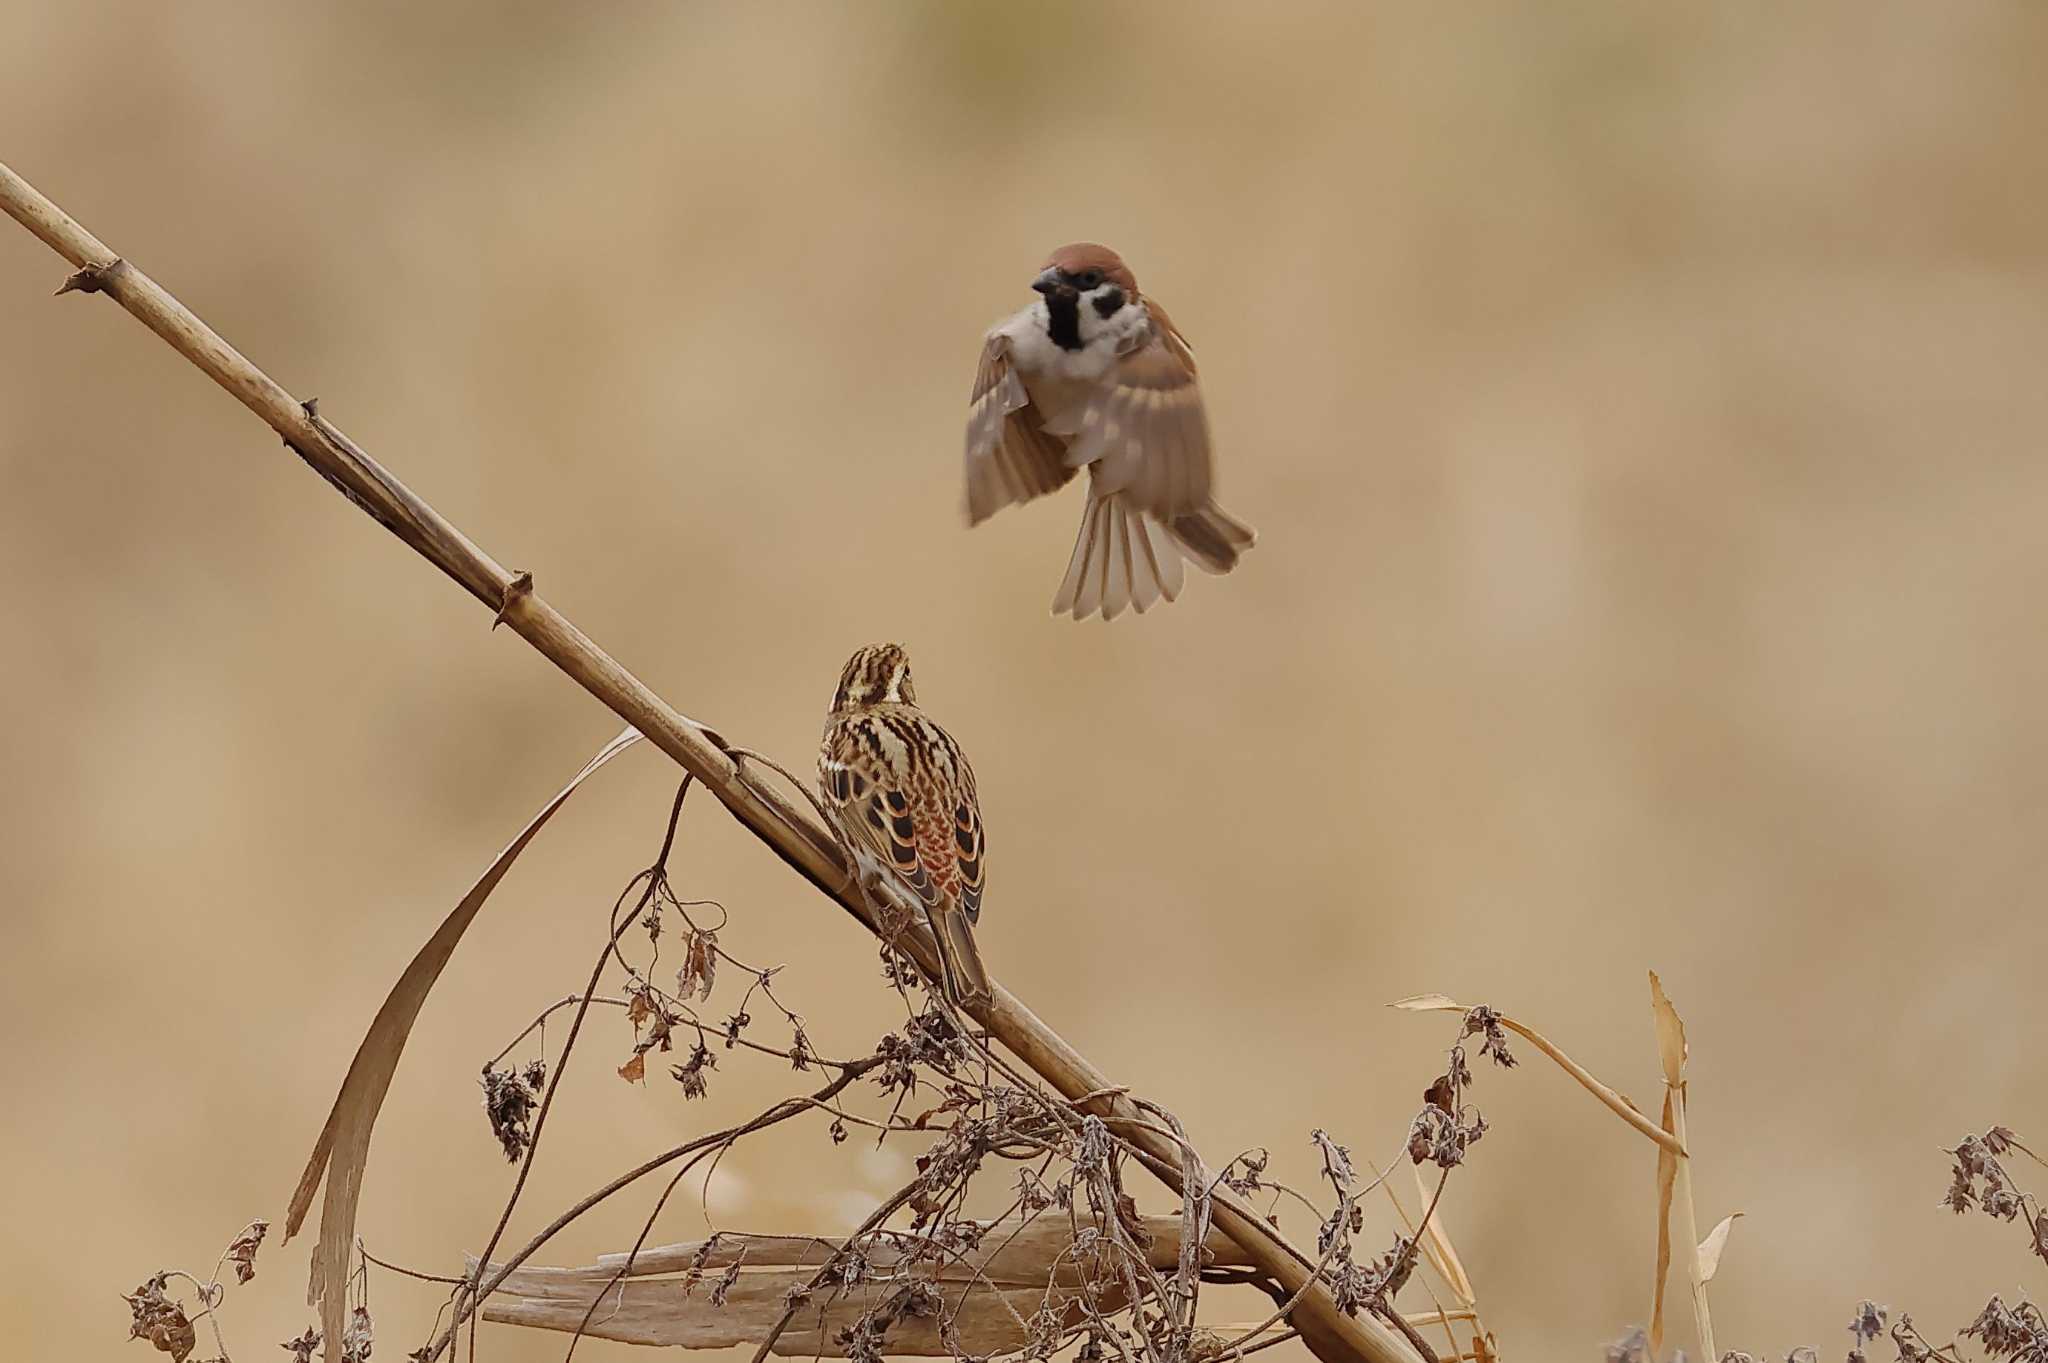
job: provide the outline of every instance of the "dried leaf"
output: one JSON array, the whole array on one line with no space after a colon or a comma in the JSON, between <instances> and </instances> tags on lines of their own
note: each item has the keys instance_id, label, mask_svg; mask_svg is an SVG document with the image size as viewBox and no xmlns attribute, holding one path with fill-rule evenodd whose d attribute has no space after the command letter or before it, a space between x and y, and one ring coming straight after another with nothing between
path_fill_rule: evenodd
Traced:
<instances>
[{"instance_id":1,"label":"dried leaf","mask_svg":"<svg viewBox=\"0 0 2048 1363\"><path fill-rule=\"evenodd\" d=\"M645 1071L645 1052L636 1052L626 1063L618 1068L617 1072L622 1079L630 1083L644 1083Z\"/></svg>"},{"instance_id":2,"label":"dried leaf","mask_svg":"<svg viewBox=\"0 0 2048 1363\"><path fill-rule=\"evenodd\" d=\"M1463 1013L1470 1009L1441 993L1426 993L1406 997L1389 1003L1388 1007L1408 1011L1447 1011Z\"/></svg>"},{"instance_id":3,"label":"dried leaf","mask_svg":"<svg viewBox=\"0 0 2048 1363\"><path fill-rule=\"evenodd\" d=\"M1742 1212L1736 1212L1722 1219L1700 1243L1698 1253L1700 1281L1704 1284L1715 1276L1733 1222L1742 1216Z\"/></svg>"},{"instance_id":4,"label":"dried leaf","mask_svg":"<svg viewBox=\"0 0 2048 1363\"><path fill-rule=\"evenodd\" d=\"M226 1252L226 1258L234 1264L237 1283L244 1284L250 1282L255 1275L254 1259L268 1229L268 1221L256 1220L233 1241Z\"/></svg>"},{"instance_id":5,"label":"dried leaf","mask_svg":"<svg viewBox=\"0 0 2048 1363\"><path fill-rule=\"evenodd\" d=\"M1710 1311L1698 1254L1700 1243L1689 1159L1682 1157L1673 1170L1673 1187L1663 1190L1660 1223L1660 1244L1668 1258L1668 1216L1675 1202L1683 1242L1693 1256L1687 1278L1702 1355L1716 1358ZM1652 994L1653 1019L1667 1089L1663 1126L1677 1141L1679 1150L1687 1150L1686 1093L1684 1071L1688 1050L1683 1024L1674 1006L1664 992L1659 978L1654 971L1648 973Z\"/></svg>"},{"instance_id":6,"label":"dried leaf","mask_svg":"<svg viewBox=\"0 0 2048 1363\"><path fill-rule=\"evenodd\" d=\"M1663 1318L1667 1280L1671 1257L1669 1223L1678 1160L1676 1155L1660 1147L1657 1172L1657 1193L1658 1197L1656 1269L1649 1336L1651 1357L1662 1356ZM1663 1127L1667 1132L1672 1129L1674 1092L1667 1089L1663 1112Z\"/></svg>"},{"instance_id":7,"label":"dried leaf","mask_svg":"<svg viewBox=\"0 0 2048 1363\"><path fill-rule=\"evenodd\" d=\"M376 1118L419 1010L468 926L525 847L585 779L640 739L639 732L630 729L613 738L528 823L492 863L414 957L379 1010L355 1056L288 1208L285 1239L297 1232L325 1175L326 1185L318 1243L311 1258L308 1303L320 1306L327 1363L335 1363L346 1331L345 1294L362 1175Z\"/></svg>"},{"instance_id":8,"label":"dried leaf","mask_svg":"<svg viewBox=\"0 0 2048 1363\"><path fill-rule=\"evenodd\" d=\"M1649 973L1657 1042L1665 1080L1668 1085L1677 1086L1684 1082L1683 1073L1688 1051L1683 1023L1664 991L1655 970Z\"/></svg>"},{"instance_id":9,"label":"dried leaf","mask_svg":"<svg viewBox=\"0 0 2048 1363\"><path fill-rule=\"evenodd\" d=\"M713 991L717 964L716 931L692 929L687 940L684 962L678 970L677 981L677 996L685 1000L695 993L700 1000L708 1000Z\"/></svg>"}]
</instances>

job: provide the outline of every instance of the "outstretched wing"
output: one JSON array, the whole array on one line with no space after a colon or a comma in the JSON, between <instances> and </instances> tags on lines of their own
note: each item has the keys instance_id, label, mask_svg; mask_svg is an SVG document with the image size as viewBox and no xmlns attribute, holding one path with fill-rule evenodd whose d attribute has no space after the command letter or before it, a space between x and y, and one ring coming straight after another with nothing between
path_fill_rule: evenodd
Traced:
<instances>
[{"instance_id":1,"label":"outstretched wing","mask_svg":"<svg viewBox=\"0 0 2048 1363\"><path fill-rule=\"evenodd\" d=\"M1137 335L1082 413L1080 432L1065 457L1071 466L1094 465L1094 487L1102 493L1125 493L1131 503L1167 522L1207 505L1212 492L1212 451L1193 353L1161 308L1146 299L1153 326Z\"/></svg>"},{"instance_id":2,"label":"outstretched wing","mask_svg":"<svg viewBox=\"0 0 2048 1363\"><path fill-rule=\"evenodd\" d=\"M988 335L979 363L967 421L965 451L966 505L970 525L978 524L1002 508L1057 490L1072 477L1075 469L1066 462L1063 443L1047 433L1023 383L1010 361L1008 337L994 330Z\"/></svg>"},{"instance_id":3,"label":"outstretched wing","mask_svg":"<svg viewBox=\"0 0 2048 1363\"><path fill-rule=\"evenodd\" d=\"M927 908L942 908L950 899L972 919L978 916L985 881L984 834L971 771L953 740L937 725L913 711L856 715L833 726L820 757L821 781L828 809L854 845L894 872Z\"/></svg>"}]
</instances>

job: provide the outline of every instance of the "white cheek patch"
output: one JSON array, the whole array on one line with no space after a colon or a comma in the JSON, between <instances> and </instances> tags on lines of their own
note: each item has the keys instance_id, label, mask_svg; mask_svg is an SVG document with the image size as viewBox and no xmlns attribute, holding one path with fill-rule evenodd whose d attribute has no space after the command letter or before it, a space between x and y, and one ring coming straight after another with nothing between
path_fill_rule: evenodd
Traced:
<instances>
[{"instance_id":1,"label":"white cheek patch","mask_svg":"<svg viewBox=\"0 0 2048 1363\"><path fill-rule=\"evenodd\" d=\"M1077 328L1083 344L1080 350L1066 350L1056 345L1049 336L1049 314L1043 300L1033 302L998 329L1010 339L1012 358L1028 380L1035 400L1055 433L1070 434L1078 427L1081 403L1068 402L1045 388L1046 381L1087 384L1099 382L1117 363L1120 352L1149 325L1146 310L1141 302L1128 301L1106 320L1098 314L1085 294L1077 315Z\"/></svg>"},{"instance_id":2,"label":"white cheek patch","mask_svg":"<svg viewBox=\"0 0 2048 1363\"><path fill-rule=\"evenodd\" d=\"M1080 296L1078 315L1078 331L1085 345L1106 337L1119 341L1142 326L1142 311L1125 294L1122 306L1105 318L1095 306L1096 300L1114 292L1123 293L1115 284L1105 284Z\"/></svg>"}]
</instances>

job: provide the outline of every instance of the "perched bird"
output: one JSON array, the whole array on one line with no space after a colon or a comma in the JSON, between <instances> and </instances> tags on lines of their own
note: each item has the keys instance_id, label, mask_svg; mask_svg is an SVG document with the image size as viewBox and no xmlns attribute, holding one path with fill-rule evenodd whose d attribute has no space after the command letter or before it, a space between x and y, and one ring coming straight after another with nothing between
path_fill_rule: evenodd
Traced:
<instances>
[{"instance_id":1,"label":"perched bird","mask_svg":"<svg viewBox=\"0 0 2048 1363\"><path fill-rule=\"evenodd\" d=\"M818 767L826 810L856 856L863 883L899 883L924 907L938 945L948 994L958 1006L971 1008L991 1002L988 979L973 936L985 885L984 834L973 772L956 740L917 707L907 655L898 644L879 644L858 649L844 666L823 735Z\"/></svg>"},{"instance_id":2,"label":"perched bird","mask_svg":"<svg viewBox=\"0 0 2048 1363\"><path fill-rule=\"evenodd\" d=\"M1090 471L1089 495L1070 565L1051 609L1082 619L1099 610L1105 619L1176 598L1184 584L1183 558L1212 573L1227 573L1255 542L1256 532L1214 502L1210 440L1192 350L1157 303L1140 294L1133 274L1115 252L1096 243L1075 243L1055 250L1031 286L1041 297L986 333L966 430L966 504L970 526L1007 506L1058 490L1084 465Z\"/></svg>"}]
</instances>

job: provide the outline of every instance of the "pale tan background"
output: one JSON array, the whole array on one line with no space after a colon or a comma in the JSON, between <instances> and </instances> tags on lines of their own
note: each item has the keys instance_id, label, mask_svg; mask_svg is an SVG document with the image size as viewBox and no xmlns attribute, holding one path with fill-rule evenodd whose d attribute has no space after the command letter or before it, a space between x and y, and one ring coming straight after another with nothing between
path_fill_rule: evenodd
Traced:
<instances>
[{"instance_id":1,"label":"pale tan background","mask_svg":"<svg viewBox=\"0 0 2048 1363\"><path fill-rule=\"evenodd\" d=\"M1835 1349L1862 1294L1958 1325L1992 1292L2041 1282L2013 1231L1940 1212L1944 1142L1995 1119L2048 1135L2041 1049L2048 581L2047 13L2032 5L1319 7L53 5L0 5L0 154L340 423L687 711L802 764L844 653L879 636L911 645L926 701L967 743L982 775L995 875L984 937L1001 975L1109 1069L1174 1106L1213 1155L1261 1142L1304 1177L1316 1124L1377 1157L1393 1151L1448 1030L1379 1005L1437 988L1530 1018L1645 1104L1657 1097L1643 970L1659 967L1691 1024L1702 1213L1747 1209L1715 1292L1724 1347ZM7 987L0 1003L0 1336L14 1357L141 1357L115 1295L163 1262L202 1268L248 1216L277 1215L361 1029L409 952L502 840L613 728L611 719L304 471L255 421L107 303L49 297L61 264L11 224L0 235L0 532ZM1079 512L1074 494L967 533L958 522L957 439L980 328L1018 304L1044 250L1082 235L1119 245L1200 348L1229 504L1264 532L1243 570L1146 619L1080 627L1046 616ZM671 773L638 754L558 821L457 958L393 1089L364 1204L373 1249L442 1270L479 1242L509 1178L476 1110L475 1068L540 1002L579 981L595 921L656 837ZM1490 1135L1447 1213L1512 1356L1581 1359L1648 1309L1651 1150L1545 1066L1480 1076ZM706 802L686 825L683 883L732 906L734 950L775 961L826 1050L863 1048L891 1017L864 940ZM612 1079L623 1037L601 1026L522 1226L651 1149L766 1102L787 1076L729 1062L706 1105ZM848 1224L902 1160L830 1148L815 1124L746 1149L712 1202L726 1226L791 1230ZM305 1322L299 1242L231 1300L236 1355L260 1360ZM379 1282L380 1359L417 1343L432 1299ZM564 1256L624 1245L647 1203L635 1198L563 1246ZM561 1340L496 1331L492 1358L558 1358ZM657 1238L702 1230L685 1206Z\"/></svg>"}]
</instances>

